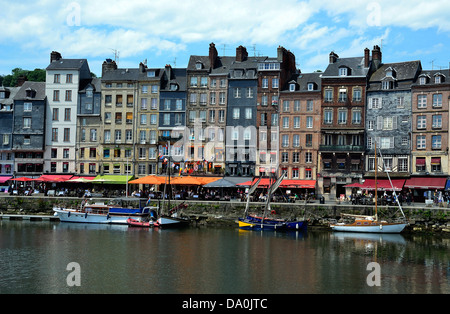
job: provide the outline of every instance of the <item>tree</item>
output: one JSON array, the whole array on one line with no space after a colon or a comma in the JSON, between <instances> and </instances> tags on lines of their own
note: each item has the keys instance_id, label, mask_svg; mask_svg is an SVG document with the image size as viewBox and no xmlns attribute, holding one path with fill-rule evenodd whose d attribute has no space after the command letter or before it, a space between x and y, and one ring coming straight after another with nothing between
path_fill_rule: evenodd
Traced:
<instances>
[{"instance_id":1,"label":"tree","mask_svg":"<svg viewBox=\"0 0 450 314\"><path fill-rule=\"evenodd\" d=\"M20 68L16 68L12 70L12 74L7 75L3 77L2 78L2 85L6 87L12 87L17 86L19 76L24 76L26 77L28 81L41 82L45 82L46 76L46 72L45 70L36 68L36 69L32 71L28 70L24 70Z\"/></svg>"}]
</instances>

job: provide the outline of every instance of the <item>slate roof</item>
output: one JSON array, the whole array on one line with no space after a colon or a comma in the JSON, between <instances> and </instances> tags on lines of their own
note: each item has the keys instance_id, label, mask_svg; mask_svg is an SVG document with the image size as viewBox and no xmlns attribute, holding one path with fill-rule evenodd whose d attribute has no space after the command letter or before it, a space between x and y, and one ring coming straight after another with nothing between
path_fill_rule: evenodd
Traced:
<instances>
[{"instance_id":1,"label":"slate roof","mask_svg":"<svg viewBox=\"0 0 450 314\"><path fill-rule=\"evenodd\" d=\"M119 68L115 70L111 70L107 71L103 74L102 81L134 81L138 80L140 73L138 72L140 72L138 68Z\"/></svg>"},{"instance_id":2,"label":"slate roof","mask_svg":"<svg viewBox=\"0 0 450 314\"><path fill-rule=\"evenodd\" d=\"M9 105L13 104L14 98L21 87L5 87L1 86L0 89L0 91L4 91L8 92L9 90L9 94L8 98L2 99L0 99L0 103L2 104Z\"/></svg>"},{"instance_id":3,"label":"slate roof","mask_svg":"<svg viewBox=\"0 0 450 314\"><path fill-rule=\"evenodd\" d=\"M421 65L420 61L406 61L408 62L389 63L383 64L373 73L369 79L369 84L368 91L373 91L382 90L381 82L386 79L394 80L397 86L394 90L406 89L410 89L412 84L416 79L421 69ZM386 75L388 69L391 69L393 72L393 77L387 76Z\"/></svg>"},{"instance_id":4,"label":"slate roof","mask_svg":"<svg viewBox=\"0 0 450 314\"><path fill-rule=\"evenodd\" d=\"M308 91L308 83L315 83L316 87L315 91L319 91L320 93L321 87L321 78L323 74L323 73L319 72L316 72L312 73L299 73L296 81L299 86L299 91L304 92L310 92L312 91Z\"/></svg>"},{"instance_id":5,"label":"slate roof","mask_svg":"<svg viewBox=\"0 0 450 314\"><path fill-rule=\"evenodd\" d=\"M94 92L101 92L101 79L99 78L94 78L90 79L80 80L80 86L79 91L81 92L85 92L87 87L91 84L94 86Z\"/></svg>"},{"instance_id":6,"label":"slate roof","mask_svg":"<svg viewBox=\"0 0 450 314\"><path fill-rule=\"evenodd\" d=\"M166 78L168 79L166 83L161 84L160 92L161 91L171 91L170 88L170 84L173 83L178 84L179 88L177 91L186 91L187 85L187 72L186 68L172 68L171 71L171 78Z\"/></svg>"},{"instance_id":7,"label":"slate roof","mask_svg":"<svg viewBox=\"0 0 450 314\"><path fill-rule=\"evenodd\" d=\"M31 99L36 100L43 100L46 98L45 89L45 82L36 82L26 81L20 88L15 97L14 96L14 100L25 100L30 99L27 95L26 91L31 88L32 89L36 91L36 94L34 98Z\"/></svg>"},{"instance_id":8,"label":"slate roof","mask_svg":"<svg viewBox=\"0 0 450 314\"><path fill-rule=\"evenodd\" d=\"M417 79L413 85L414 86L427 86L434 85L449 84L450 82L450 69L443 69L439 70L423 70L419 72L418 78L424 76L428 78L427 82L424 84L420 84L419 80ZM442 74L444 77L441 83L435 83L434 79L436 75L441 74Z\"/></svg>"},{"instance_id":9,"label":"slate roof","mask_svg":"<svg viewBox=\"0 0 450 314\"><path fill-rule=\"evenodd\" d=\"M339 76L339 68L343 67L347 67L351 69L350 74L346 77L363 77L367 76L370 67L364 67L364 57L351 57L349 58L337 58L336 63L330 63L327 68L323 73L322 77L338 77L345 78L345 76Z\"/></svg>"},{"instance_id":10,"label":"slate roof","mask_svg":"<svg viewBox=\"0 0 450 314\"><path fill-rule=\"evenodd\" d=\"M49 66L45 69L48 70L57 70L76 69L81 69L84 65L85 63L87 66L87 59L66 59L64 58L59 60L51 62Z\"/></svg>"}]
</instances>

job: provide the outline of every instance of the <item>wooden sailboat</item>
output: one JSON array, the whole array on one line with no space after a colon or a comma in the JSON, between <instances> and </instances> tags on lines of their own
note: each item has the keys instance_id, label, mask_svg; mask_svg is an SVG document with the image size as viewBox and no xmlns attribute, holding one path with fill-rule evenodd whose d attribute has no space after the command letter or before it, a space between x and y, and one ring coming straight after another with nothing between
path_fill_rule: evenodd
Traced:
<instances>
[{"instance_id":1,"label":"wooden sailboat","mask_svg":"<svg viewBox=\"0 0 450 314\"><path fill-rule=\"evenodd\" d=\"M270 202L273 194L278 188L282 181L285 177L286 173L284 171L283 173L268 190L268 196L266 202L263 216L261 217L254 215L248 214L249 200L250 196L255 190L258 186L258 185L261 180L261 176L257 182L250 187L247 196L247 203L246 208L244 214L244 218L240 218L238 221L239 227L240 229L253 230L279 230L277 231L286 230L306 230L307 224L306 220L298 221L289 221L282 219L275 219L267 217L268 213L271 212Z\"/></svg>"},{"instance_id":2,"label":"wooden sailboat","mask_svg":"<svg viewBox=\"0 0 450 314\"><path fill-rule=\"evenodd\" d=\"M354 221L351 223L341 223L331 224L330 226L333 231L355 232L378 233L401 233L407 225L404 221L398 222L390 222L379 220L377 213L377 172L378 168L377 163L377 158L376 141L375 144L375 215L373 216L358 215L346 214L341 215L348 217L353 217ZM395 189L393 189L394 196L405 221L406 218L396 195L395 194ZM393 188L392 182L390 178L388 172L387 175L390 181Z\"/></svg>"}]
</instances>

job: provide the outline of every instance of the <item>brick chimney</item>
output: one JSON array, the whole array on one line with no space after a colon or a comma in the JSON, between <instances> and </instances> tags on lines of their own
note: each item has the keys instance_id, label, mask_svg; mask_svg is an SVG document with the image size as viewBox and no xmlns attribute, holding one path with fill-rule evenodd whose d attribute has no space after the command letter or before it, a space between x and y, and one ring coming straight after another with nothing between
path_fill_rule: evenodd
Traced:
<instances>
[{"instance_id":1,"label":"brick chimney","mask_svg":"<svg viewBox=\"0 0 450 314\"><path fill-rule=\"evenodd\" d=\"M167 77L167 79L169 82L172 78L172 69L170 64L166 64L165 67L165 73Z\"/></svg>"},{"instance_id":2,"label":"brick chimney","mask_svg":"<svg viewBox=\"0 0 450 314\"><path fill-rule=\"evenodd\" d=\"M380 47L377 45L375 45L372 51L372 60L376 69L380 68L379 67L382 63L382 55Z\"/></svg>"},{"instance_id":3,"label":"brick chimney","mask_svg":"<svg viewBox=\"0 0 450 314\"><path fill-rule=\"evenodd\" d=\"M248 55L246 48L241 45L240 46L236 48L236 61L241 62L245 61L247 59Z\"/></svg>"},{"instance_id":4,"label":"brick chimney","mask_svg":"<svg viewBox=\"0 0 450 314\"><path fill-rule=\"evenodd\" d=\"M336 53L332 51L329 56L329 63L331 64L336 62L339 57Z\"/></svg>"},{"instance_id":5,"label":"brick chimney","mask_svg":"<svg viewBox=\"0 0 450 314\"><path fill-rule=\"evenodd\" d=\"M364 51L364 67L367 68L369 67L370 59L370 50L367 48L365 48Z\"/></svg>"},{"instance_id":6,"label":"brick chimney","mask_svg":"<svg viewBox=\"0 0 450 314\"><path fill-rule=\"evenodd\" d=\"M104 73L107 71L116 70L117 68L117 66L116 62L111 59L105 59L107 60L103 62L102 67L102 76L104 76Z\"/></svg>"},{"instance_id":7,"label":"brick chimney","mask_svg":"<svg viewBox=\"0 0 450 314\"><path fill-rule=\"evenodd\" d=\"M23 85L28 79L27 80L27 76L23 75L22 75L18 77L17 80L17 87L19 87Z\"/></svg>"},{"instance_id":8,"label":"brick chimney","mask_svg":"<svg viewBox=\"0 0 450 314\"><path fill-rule=\"evenodd\" d=\"M216 64L216 60L218 56L218 53L214 43L210 43L209 50L209 57L210 65L211 69L214 69Z\"/></svg>"},{"instance_id":9,"label":"brick chimney","mask_svg":"<svg viewBox=\"0 0 450 314\"><path fill-rule=\"evenodd\" d=\"M52 51L50 55L50 63L55 62L53 61L57 61L61 59L62 59L62 57L60 53L56 51Z\"/></svg>"}]
</instances>

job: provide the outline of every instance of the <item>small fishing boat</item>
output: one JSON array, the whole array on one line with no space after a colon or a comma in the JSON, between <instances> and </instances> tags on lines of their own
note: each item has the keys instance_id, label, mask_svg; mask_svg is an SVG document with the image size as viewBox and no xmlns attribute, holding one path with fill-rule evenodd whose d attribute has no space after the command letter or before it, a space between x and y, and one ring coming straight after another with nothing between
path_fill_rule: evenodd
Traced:
<instances>
[{"instance_id":1,"label":"small fishing boat","mask_svg":"<svg viewBox=\"0 0 450 314\"><path fill-rule=\"evenodd\" d=\"M159 227L159 223L156 221L143 221L131 218L128 218L127 221L128 226L131 227L149 228L154 227Z\"/></svg>"},{"instance_id":2,"label":"small fishing boat","mask_svg":"<svg viewBox=\"0 0 450 314\"><path fill-rule=\"evenodd\" d=\"M407 225L406 218L398 199L395 194L395 190L393 184L387 171L386 173L391 184L396 201L403 216L403 221L398 221L390 222L379 220L377 213L377 173L378 169L377 162L377 158L376 141L375 144L375 215L373 216L360 215L346 214L342 214L343 217L353 217L355 221L348 223L342 222L329 225L333 231L355 232L378 233L401 233Z\"/></svg>"},{"instance_id":3,"label":"small fishing boat","mask_svg":"<svg viewBox=\"0 0 450 314\"><path fill-rule=\"evenodd\" d=\"M266 203L263 217L257 216L252 214L248 214L249 202L250 196L256 189L258 185L261 180L261 176L257 181L257 182L250 187L247 196L247 202L245 210L244 218L239 218L237 222L240 229L251 230L275 230L279 231L284 230L288 231L291 230L302 231L306 231L307 227L307 220L290 220L270 218L266 216L268 212L273 213L270 209L270 200L272 195L278 188L282 181L285 177L286 173L284 171L283 174L276 180L274 184L270 186Z\"/></svg>"},{"instance_id":4,"label":"small fishing boat","mask_svg":"<svg viewBox=\"0 0 450 314\"><path fill-rule=\"evenodd\" d=\"M115 199L112 204L96 203L91 203L88 201L84 200L78 208L53 207L54 216L58 216L61 222L85 223L106 224L128 224L128 218L132 218L139 221L144 221L149 215L152 208L150 207L128 208L130 207L119 206L120 203L126 201L140 201L140 199Z\"/></svg>"}]
</instances>

